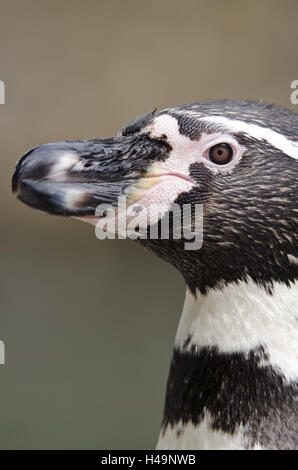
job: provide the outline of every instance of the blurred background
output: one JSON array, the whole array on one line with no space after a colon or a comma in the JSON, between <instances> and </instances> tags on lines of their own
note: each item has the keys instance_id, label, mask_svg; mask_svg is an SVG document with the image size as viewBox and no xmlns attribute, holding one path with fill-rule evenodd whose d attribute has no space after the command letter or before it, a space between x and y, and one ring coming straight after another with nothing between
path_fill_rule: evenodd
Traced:
<instances>
[{"instance_id":1,"label":"blurred background","mask_svg":"<svg viewBox=\"0 0 298 470\"><path fill-rule=\"evenodd\" d=\"M0 338L6 345L6 364L0 367L0 449L149 449L155 446L161 421L165 387L174 338L184 298L184 282L174 269L130 240L97 240L92 227L73 220L52 217L25 207L11 194L10 181L16 159L32 147L50 141L112 136L126 123L154 109L196 101L227 98L260 100L285 106L297 112L298 108L290 103L290 83L298 77L298 0L262 1L138 0L0 0L0 79L6 84L6 104L0 106L0 200L1 222Z\"/></svg>"}]
</instances>

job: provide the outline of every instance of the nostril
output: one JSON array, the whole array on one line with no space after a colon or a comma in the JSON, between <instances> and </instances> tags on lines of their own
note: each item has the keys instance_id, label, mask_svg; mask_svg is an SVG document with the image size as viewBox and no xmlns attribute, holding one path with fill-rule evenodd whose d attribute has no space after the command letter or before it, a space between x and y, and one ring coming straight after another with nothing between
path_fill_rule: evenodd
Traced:
<instances>
[{"instance_id":1,"label":"nostril","mask_svg":"<svg viewBox=\"0 0 298 470\"><path fill-rule=\"evenodd\" d=\"M36 148L33 148L20 158L17 163L13 174L12 181L12 192L14 193L17 191L18 187L19 179L21 171L22 168L25 161L33 152Z\"/></svg>"}]
</instances>

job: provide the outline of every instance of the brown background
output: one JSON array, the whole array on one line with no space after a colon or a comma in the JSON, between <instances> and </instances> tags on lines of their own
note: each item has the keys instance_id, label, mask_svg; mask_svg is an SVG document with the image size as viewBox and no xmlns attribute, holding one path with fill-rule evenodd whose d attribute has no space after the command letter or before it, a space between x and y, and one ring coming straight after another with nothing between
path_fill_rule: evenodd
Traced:
<instances>
[{"instance_id":1,"label":"brown background","mask_svg":"<svg viewBox=\"0 0 298 470\"><path fill-rule=\"evenodd\" d=\"M121 0L18 0L0 0L0 79L6 83L6 105L0 105L0 200L1 224L0 337L6 344L7 364L0 367L0 448L152 448L157 440L172 345L184 295L183 281L173 269L130 241L97 241L92 227L75 221L51 217L23 206L11 195L10 182L15 160L31 147L49 141L112 136L127 122L154 109L196 101L220 98L245 98L277 103L298 111L290 102L290 82L298 77L298 0L269 1Z\"/></svg>"}]
</instances>

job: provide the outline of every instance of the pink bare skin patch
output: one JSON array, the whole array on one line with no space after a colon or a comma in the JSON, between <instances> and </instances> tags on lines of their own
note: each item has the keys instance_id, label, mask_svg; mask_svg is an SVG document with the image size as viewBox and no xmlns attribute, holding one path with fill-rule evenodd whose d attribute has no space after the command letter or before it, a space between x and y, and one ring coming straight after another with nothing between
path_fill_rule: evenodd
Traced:
<instances>
[{"instance_id":1,"label":"pink bare skin patch","mask_svg":"<svg viewBox=\"0 0 298 470\"><path fill-rule=\"evenodd\" d=\"M172 148L166 161L158 161L152 164L148 169L145 176L127 189L125 195L127 199L122 207L118 207L112 215L108 215L104 218L107 224L124 227L131 222L138 211L138 225L142 228L155 224L164 216L181 193L188 192L195 186L199 188L199 183L193 181L190 171L192 164L197 163L205 166L214 173L230 172L241 159L244 149L234 137L223 132L215 132L210 134L202 133L199 139L193 140L180 133L178 122L176 118L168 115L161 115L154 119L153 123L144 128L141 132L148 134L153 138L165 138ZM227 165L219 166L211 162L208 157L209 148L221 143L227 143L233 148L233 158ZM96 225L101 218L100 216L88 217L78 217L77 219Z\"/></svg>"}]
</instances>

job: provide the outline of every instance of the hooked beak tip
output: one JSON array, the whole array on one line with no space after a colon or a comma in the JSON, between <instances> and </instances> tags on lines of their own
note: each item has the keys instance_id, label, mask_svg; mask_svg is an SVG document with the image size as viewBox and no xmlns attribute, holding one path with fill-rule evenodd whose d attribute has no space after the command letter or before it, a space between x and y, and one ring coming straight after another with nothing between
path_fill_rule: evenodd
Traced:
<instances>
[{"instance_id":1,"label":"hooked beak tip","mask_svg":"<svg viewBox=\"0 0 298 470\"><path fill-rule=\"evenodd\" d=\"M18 161L12 179L12 190L19 200L31 207L56 215L75 216L94 215L97 206L102 203L115 204L127 185L131 184L131 179L119 178L119 180L111 180L110 173L110 168L113 164L118 166L118 160L114 157L114 163L103 162L101 153L103 145L98 139L97 143L86 141L61 142L50 144L44 144L29 151Z\"/></svg>"}]
</instances>

